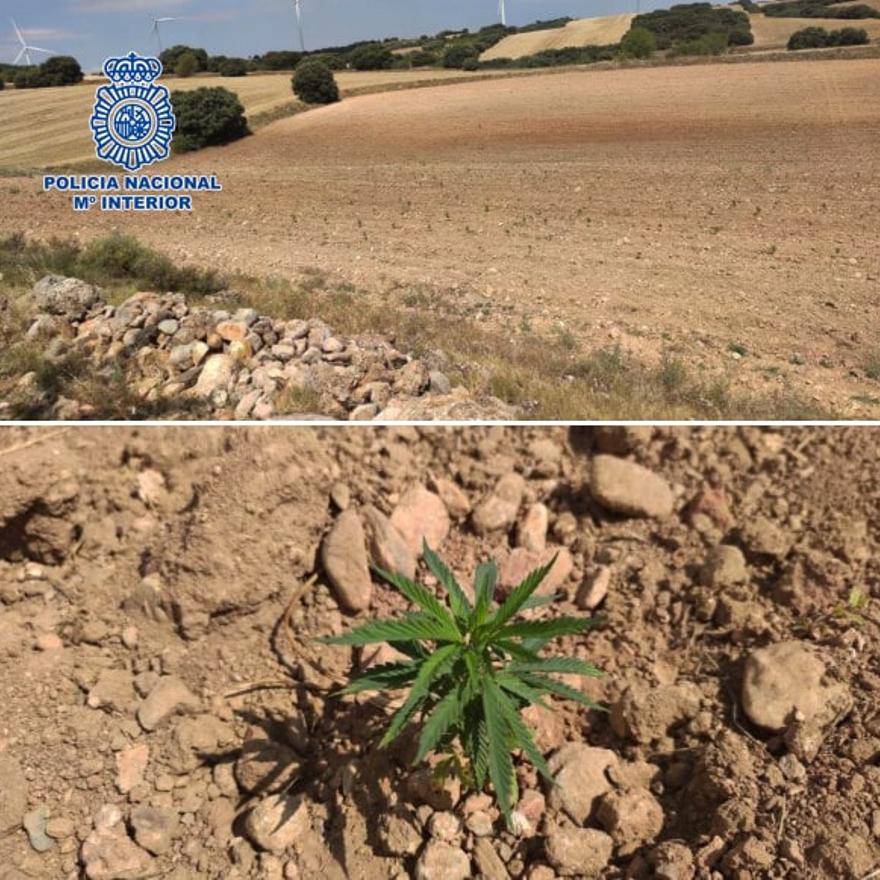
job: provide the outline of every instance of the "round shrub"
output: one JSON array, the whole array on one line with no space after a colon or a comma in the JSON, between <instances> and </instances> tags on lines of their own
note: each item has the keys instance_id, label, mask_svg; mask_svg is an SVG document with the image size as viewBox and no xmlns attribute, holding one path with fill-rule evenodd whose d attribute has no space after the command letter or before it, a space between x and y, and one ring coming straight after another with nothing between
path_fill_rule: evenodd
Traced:
<instances>
[{"instance_id":1,"label":"round shrub","mask_svg":"<svg viewBox=\"0 0 880 880\"><path fill-rule=\"evenodd\" d=\"M294 74L292 82L294 92L299 99L308 104L331 104L340 100L340 94L333 73L327 65L320 61L306 60L299 64Z\"/></svg>"},{"instance_id":2,"label":"round shrub","mask_svg":"<svg viewBox=\"0 0 880 880\"><path fill-rule=\"evenodd\" d=\"M439 58L435 53L428 51L420 50L413 53L409 56L411 67L429 67L437 64Z\"/></svg>"},{"instance_id":3,"label":"round shrub","mask_svg":"<svg viewBox=\"0 0 880 880\"><path fill-rule=\"evenodd\" d=\"M754 36L750 30L732 30L728 35L728 45L733 46L748 46L754 44Z\"/></svg>"},{"instance_id":4,"label":"round shrub","mask_svg":"<svg viewBox=\"0 0 880 880\"><path fill-rule=\"evenodd\" d=\"M186 78L193 76L199 70L199 63L195 55L191 53L184 53L179 56L174 69L175 74L179 77Z\"/></svg>"},{"instance_id":5,"label":"round shrub","mask_svg":"<svg viewBox=\"0 0 880 880\"><path fill-rule=\"evenodd\" d=\"M474 47L467 44L456 44L448 48L444 54L443 59L443 67L453 69L462 69L465 63L470 59L479 59L479 51Z\"/></svg>"},{"instance_id":6,"label":"round shrub","mask_svg":"<svg viewBox=\"0 0 880 880\"><path fill-rule=\"evenodd\" d=\"M629 57L642 59L649 58L657 50L657 43L655 35L647 29L642 27L634 27L621 38L620 49L622 54Z\"/></svg>"},{"instance_id":7,"label":"round shrub","mask_svg":"<svg viewBox=\"0 0 880 880\"><path fill-rule=\"evenodd\" d=\"M807 27L792 34L787 45L788 50L794 51L812 48L823 48L829 45L829 34L824 28L818 27Z\"/></svg>"},{"instance_id":8,"label":"round shrub","mask_svg":"<svg viewBox=\"0 0 880 880\"><path fill-rule=\"evenodd\" d=\"M176 91L171 94L172 103L177 119L177 128L172 145L175 152L187 152L210 146L225 144L247 136L249 131L243 107L235 94L221 87L195 89L191 91Z\"/></svg>"},{"instance_id":9,"label":"round shrub","mask_svg":"<svg viewBox=\"0 0 880 880\"><path fill-rule=\"evenodd\" d=\"M227 58L219 66L218 72L224 77L242 77L247 75L248 71L248 64L244 59L236 58Z\"/></svg>"},{"instance_id":10,"label":"round shrub","mask_svg":"<svg viewBox=\"0 0 880 880\"><path fill-rule=\"evenodd\" d=\"M5 88L5 80L3 76L0 76L0 91L4 90Z\"/></svg>"},{"instance_id":11,"label":"round shrub","mask_svg":"<svg viewBox=\"0 0 880 880\"><path fill-rule=\"evenodd\" d=\"M164 68L167 72L175 71L180 58L185 54L190 54L195 57L197 64L196 72L204 71L208 69L209 63L208 54L204 49L180 45L176 45L163 51L159 56Z\"/></svg>"},{"instance_id":12,"label":"round shrub","mask_svg":"<svg viewBox=\"0 0 880 880\"><path fill-rule=\"evenodd\" d=\"M472 72L480 69L480 65L479 61L476 57L472 57L465 60L460 68L464 71Z\"/></svg>"},{"instance_id":13,"label":"round shrub","mask_svg":"<svg viewBox=\"0 0 880 880\"><path fill-rule=\"evenodd\" d=\"M350 60L352 67L356 70L363 71L388 69L392 67L394 56L388 48L379 44L368 44L357 48L351 53Z\"/></svg>"},{"instance_id":14,"label":"round shrub","mask_svg":"<svg viewBox=\"0 0 880 880\"><path fill-rule=\"evenodd\" d=\"M869 36L866 30L860 28L846 27L831 33L832 45L840 46L867 45L870 41Z\"/></svg>"}]
</instances>

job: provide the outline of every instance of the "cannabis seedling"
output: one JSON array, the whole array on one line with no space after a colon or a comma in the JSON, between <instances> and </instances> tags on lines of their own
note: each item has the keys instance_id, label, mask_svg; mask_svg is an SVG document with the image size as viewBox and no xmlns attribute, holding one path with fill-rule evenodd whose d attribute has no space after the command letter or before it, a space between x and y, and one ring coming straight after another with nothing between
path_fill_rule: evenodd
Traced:
<instances>
[{"instance_id":1,"label":"cannabis seedling","mask_svg":"<svg viewBox=\"0 0 880 880\"><path fill-rule=\"evenodd\" d=\"M529 705L547 706L542 698L551 693L594 708L601 708L578 690L551 677L555 674L602 675L595 666L576 658L540 656L546 644L559 637L584 632L594 624L593 620L567 617L513 621L520 612L552 602L554 598L533 595L557 560L532 572L498 605L494 600L497 572L494 561L480 565L475 574L473 605L447 566L424 544L424 560L449 597L443 604L428 589L400 575L378 570L378 574L418 608L399 619L371 621L325 643L354 647L387 642L410 659L376 666L351 682L341 694L409 688L408 696L392 718L379 746L388 746L417 714L421 729L414 766L432 751L450 755L450 761L479 792L490 782L509 827L518 795L512 752L519 750L552 785L552 775L528 725L522 720L521 711ZM459 763L456 740L467 762Z\"/></svg>"}]
</instances>

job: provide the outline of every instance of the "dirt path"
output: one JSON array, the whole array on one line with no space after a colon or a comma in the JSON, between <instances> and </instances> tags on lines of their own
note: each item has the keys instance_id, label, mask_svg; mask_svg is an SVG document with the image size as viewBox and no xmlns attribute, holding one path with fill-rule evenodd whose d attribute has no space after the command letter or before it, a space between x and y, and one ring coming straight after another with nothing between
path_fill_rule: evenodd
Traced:
<instances>
[{"instance_id":1,"label":"dirt path","mask_svg":"<svg viewBox=\"0 0 880 880\"><path fill-rule=\"evenodd\" d=\"M401 296L452 287L487 294L498 306L497 319L523 333L535 328L570 334L583 349L618 343L650 360L675 351L695 369L729 374L736 387L764 392L787 385L843 415L863 418L880 412L875 365L878 349L878 208L880 193L876 140L880 128L878 60L729 65L571 73L365 97L274 124L240 145L174 160L162 170L220 172L227 190L221 197L201 199L194 218L76 217L62 199L37 194L34 180L6 181L0 229L87 236L122 227L181 257L250 273L294 275L312 266L369 290L401 289Z\"/></svg>"}]
</instances>

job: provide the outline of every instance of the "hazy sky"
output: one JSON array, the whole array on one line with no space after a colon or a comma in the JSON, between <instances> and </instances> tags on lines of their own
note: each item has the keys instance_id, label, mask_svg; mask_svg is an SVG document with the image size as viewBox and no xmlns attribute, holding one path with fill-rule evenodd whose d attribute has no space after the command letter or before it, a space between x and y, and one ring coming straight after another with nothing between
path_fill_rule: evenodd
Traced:
<instances>
[{"instance_id":1,"label":"hazy sky","mask_svg":"<svg viewBox=\"0 0 880 880\"><path fill-rule=\"evenodd\" d=\"M141 51L156 46L149 36L152 16L176 16L181 20L162 25L164 46L179 42L206 47L210 53L247 56L273 49L297 48L293 0L0 0L0 60L12 62L18 50L9 18L14 17L31 45L75 55L88 70L98 68L105 57L134 49ZM387 36L416 36L449 28L478 28L498 20L497 0L303 0L307 47L313 48ZM635 10L636 0L506 0L510 25L559 16L583 17ZM669 5L659 0L642 0L643 9Z\"/></svg>"}]
</instances>

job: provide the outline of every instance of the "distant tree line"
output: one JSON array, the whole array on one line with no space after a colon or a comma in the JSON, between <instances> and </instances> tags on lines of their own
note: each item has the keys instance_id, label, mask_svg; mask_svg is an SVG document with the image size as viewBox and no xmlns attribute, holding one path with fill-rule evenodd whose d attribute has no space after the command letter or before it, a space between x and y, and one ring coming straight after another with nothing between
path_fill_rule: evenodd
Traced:
<instances>
[{"instance_id":1,"label":"distant tree line","mask_svg":"<svg viewBox=\"0 0 880 880\"><path fill-rule=\"evenodd\" d=\"M870 42L867 32L863 29L850 27L829 31L821 27L809 27L793 33L787 45L788 50L794 51L815 48L822 48L859 45L864 45Z\"/></svg>"}]
</instances>

